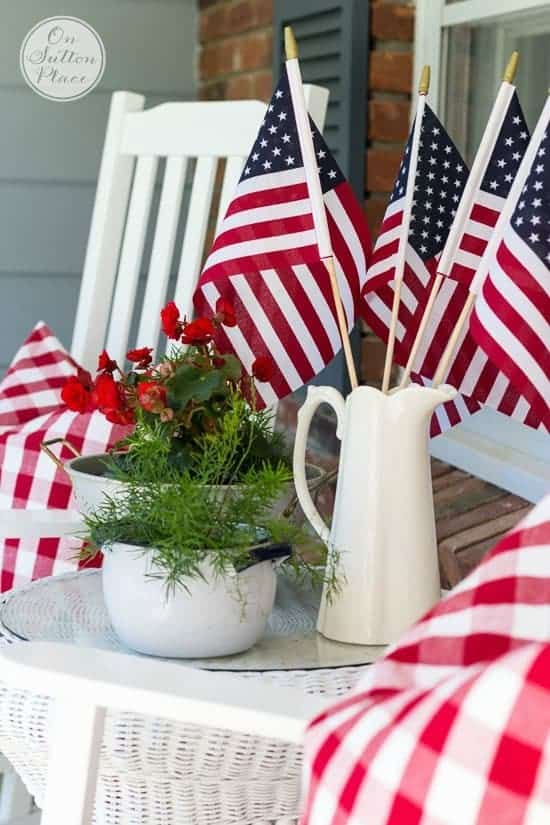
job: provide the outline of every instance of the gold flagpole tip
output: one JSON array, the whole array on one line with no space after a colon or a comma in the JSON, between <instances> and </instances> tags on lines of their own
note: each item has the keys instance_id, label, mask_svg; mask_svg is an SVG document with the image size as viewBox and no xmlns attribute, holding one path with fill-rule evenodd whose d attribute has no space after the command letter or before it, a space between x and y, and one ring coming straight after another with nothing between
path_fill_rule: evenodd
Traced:
<instances>
[{"instance_id":1,"label":"gold flagpole tip","mask_svg":"<svg viewBox=\"0 0 550 825\"><path fill-rule=\"evenodd\" d=\"M298 58L298 48L296 40L291 26L286 26L284 29L284 39L286 59L288 60Z\"/></svg>"},{"instance_id":2,"label":"gold flagpole tip","mask_svg":"<svg viewBox=\"0 0 550 825\"><path fill-rule=\"evenodd\" d=\"M504 82L513 83L516 74L519 58L519 51L514 51L511 56L506 67L503 77Z\"/></svg>"},{"instance_id":3,"label":"gold flagpole tip","mask_svg":"<svg viewBox=\"0 0 550 825\"><path fill-rule=\"evenodd\" d=\"M427 95L429 90L430 82L430 77L431 71L429 65L425 65L423 68L419 85L419 95Z\"/></svg>"}]
</instances>

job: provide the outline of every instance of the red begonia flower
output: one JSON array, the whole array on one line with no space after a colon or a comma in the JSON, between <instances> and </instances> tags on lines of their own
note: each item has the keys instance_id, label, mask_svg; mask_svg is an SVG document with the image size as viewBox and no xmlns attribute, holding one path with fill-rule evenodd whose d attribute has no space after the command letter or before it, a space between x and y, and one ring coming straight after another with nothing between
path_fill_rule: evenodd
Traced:
<instances>
[{"instance_id":1,"label":"red begonia flower","mask_svg":"<svg viewBox=\"0 0 550 825\"><path fill-rule=\"evenodd\" d=\"M153 348L143 347L128 351L126 356L129 361L136 363L142 368L144 368L151 364L152 360L151 354L153 350Z\"/></svg>"},{"instance_id":2,"label":"red begonia flower","mask_svg":"<svg viewBox=\"0 0 550 825\"><path fill-rule=\"evenodd\" d=\"M90 393L79 380L77 376L70 376L67 380L61 391L61 397L66 406L71 410L76 412L83 413L87 411L91 406L91 397Z\"/></svg>"},{"instance_id":3,"label":"red begonia flower","mask_svg":"<svg viewBox=\"0 0 550 825\"><path fill-rule=\"evenodd\" d=\"M221 324L228 327L233 327L237 325L235 310L232 304L227 299L220 297L216 303L216 313Z\"/></svg>"},{"instance_id":4,"label":"red begonia flower","mask_svg":"<svg viewBox=\"0 0 550 825\"><path fill-rule=\"evenodd\" d=\"M109 411L123 409L123 396L118 384L109 373L103 373L97 377L92 397L98 408L105 414Z\"/></svg>"},{"instance_id":5,"label":"red begonia flower","mask_svg":"<svg viewBox=\"0 0 550 825\"><path fill-rule=\"evenodd\" d=\"M199 318L193 321L185 323L181 339L183 343L191 345L200 345L208 343L213 339L215 332L215 328L211 319L207 318Z\"/></svg>"},{"instance_id":6,"label":"red begonia flower","mask_svg":"<svg viewBox=\"0 0 550 825\"><path fill-rule=\"evenodd\" d=\"M255 379L261 382L267 382L271 380L274 372L274 365L272 360L266 356L260 356L252 363L252 373Z\"/></svg>"},{"instance_id":7,"label":"red begonia flower","mask_svg":"<svg viewBox=\"0 0 550 825\"><path fill-rule=\"evenodd\" d=\"M161 311L161 322L163 331L167 337L174 339L178 339L181 334L182 326L180 320L180 314L179 310L174 302L170 301Z\"/></svg>"},{"instance_id":8,"label":"red begonia flower","mask_svg":"<svg viewBox=\"0 0 550 825\"><path fill-rule=\"evenodd\" d=\"M166 405L166 389L161 385L154 381L143 381L138 384L137 389L137 395L139 403L146 411L153 412L160 412Z\"/></svg>"}]
</instances>

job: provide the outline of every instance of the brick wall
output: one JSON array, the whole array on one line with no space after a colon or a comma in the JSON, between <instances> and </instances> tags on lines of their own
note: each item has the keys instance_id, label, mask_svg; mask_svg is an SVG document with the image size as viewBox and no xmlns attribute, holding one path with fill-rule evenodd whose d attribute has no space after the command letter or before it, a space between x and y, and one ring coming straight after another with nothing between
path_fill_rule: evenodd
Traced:
<instances>
[{"instance_id":1,"label":"brick wall","mask_svg":"<svg viewBox=\"0 0 550 825\"><path fill-rule=\"evenodd\" d=\"M408 131L413 57L414 21L414 4L384 0L375 0L371 4L371 18L370 22L371 48L369 63L369 92L367 134L366 191L365 208L372 234L375 239L391 191ZM386 345L365 330L362 343L362 380L379 385L382 376Z\"/></svg>"},{"instance_id":2,"label":"brick wall","mask_svg":"<svg viewBox=\"0 0 550 825\"><path fill-rule=\"evenodd\" d=\"M200 0L200 21L199 92L202 99L269 99L272 91L272 78L271 74L273 39L272 28L273 0Z\"/></svg>"},{"instance_id":3,"label":"brick wall","mask_svg":"<svg viewBox=\"0 0 550 825\"><path fill-rule=\"evenodd\" d=\"M414 27L414 2L407 3L402 0L371 0L368 120L365 207L372 233L375 237L392 187L404 142L408 133ZM273 40L272 24L273 0L199 0L200 14L199 94L204 99L231 99L256 98L268 100L272 90L271 72ZM380 382L384 350L382 343L366 332L363 341L362 378L370 382Z\"/></svg>"}]
</instances>

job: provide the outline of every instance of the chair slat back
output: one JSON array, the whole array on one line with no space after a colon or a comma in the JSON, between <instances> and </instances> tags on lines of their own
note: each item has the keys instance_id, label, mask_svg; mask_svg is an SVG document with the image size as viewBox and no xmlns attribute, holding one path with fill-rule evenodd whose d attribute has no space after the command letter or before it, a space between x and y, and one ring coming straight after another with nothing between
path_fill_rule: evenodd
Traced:
<instances>
[{"instance_id":1,"label":"chair slat back","mask_svg":"<svg viewBox=\"0 0 550 825\"><path fill-rule=\"evenodd\" d=\"M265 112L265 104L258 101L166 103L144 111L144 97L126 92L116 92L113 96L98 184L72 344L72 356L84 366L94 370L98 352L106 345L110 355L122 364L129 345L131 332L137 322L136 346L156 346L159 332L159 312L171 291L170 278L176 268L174 299L184 314L192 316L192 297L204 258L209 222L214 219L218 225L224 215ZM327 89L306 85L306 99L309 109L319 128L323 128L328 96ZM225 168L218 201L216 194L216 175L219 163L224 160ZM160 188L160 200L153 233L152 206L158 184ZM137 297L141 294L140 279L145 281L140 315L137 319ZM182 216L182 205L186 188L190 191L188 206ZM149 235L153 238L149 262L145 261ZM182 237L178 265L178 239ZM163 165L162 183L158 171Z\"/></svg>"}]
</instances>

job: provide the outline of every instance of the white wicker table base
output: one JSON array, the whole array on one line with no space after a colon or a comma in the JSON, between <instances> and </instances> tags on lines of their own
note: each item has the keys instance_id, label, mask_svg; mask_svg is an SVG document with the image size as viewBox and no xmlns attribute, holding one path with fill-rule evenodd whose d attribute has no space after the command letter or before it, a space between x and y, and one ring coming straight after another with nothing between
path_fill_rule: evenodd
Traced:
<instances>
[{"instance_id":1,"label":"white wicker table base","mask_svg":"<svg viewBox=\"0 0 550 825\"><path fill-rule=\"evenodd\" d=\"M234 734L220 729L176 724L165 720L126 713L112 713L108 715L102 751L96 801L95 821L100 825L262 825L267 822L288 825L295 822L300 812L301 748L265 738ZM47 765L51 701L38 693L11 689L0 682L0 752L5 753L40 806L43 797ZM358 683L365 670L364 666L236 673L234 677L249 681L263 679L279 685L297 687L307 693L337 697L345 694ZM0 637L0 644L25 643L8 636Z\"/></svg>"}]
</instances>

